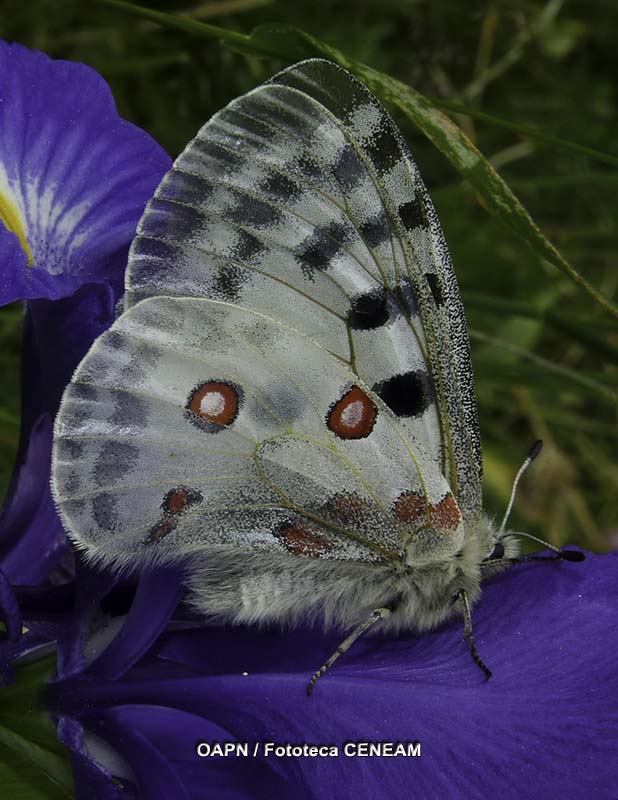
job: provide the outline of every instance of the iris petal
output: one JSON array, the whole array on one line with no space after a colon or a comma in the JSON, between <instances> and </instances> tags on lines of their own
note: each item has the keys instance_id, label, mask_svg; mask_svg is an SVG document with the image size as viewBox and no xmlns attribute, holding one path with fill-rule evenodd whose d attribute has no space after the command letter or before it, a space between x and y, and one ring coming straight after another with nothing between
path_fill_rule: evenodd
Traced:
<instances>
[{"instance_id":1,"label":"iris petal","mask_svg":"<svg viewBox=\"0 0 618 800\"><path fill-rule=\"evenodd\" d=\"M0 304L27 299L23 345L22 430L15 474L0 519L0 561L11 583L33 585L45 579L66 550L66 538L49 494L51 427L63 390L94 339L112 323L122 287L128 249L143 208L170 164L169 156L146 133L118 116L109 88L102 78L86 65L54 60L39 52L0 42Z\"/></svg>"},{"instance_id":2,"label":"iris petal","mask_svg":"<svg viewBox=\"0 0 618 800\"><path fill-rule=\"evenodd\" d=\"M127 250L141 212L171 160L147 134L118 116L109 87L95 71L84 65L50 59L42 53L0 42L0 225L4 234L0 239L3 278L0 288L0 303L35 297L53 298L69 294L87 280L121 282Z\"/></svg>"},{"instance_id":3,"label":"iris petal","mask_svg":"<svg viewBox=\"0 0 618 800\"><path fill-rule=\"evenodd\" d=\"M333 745L340 748L339 757L223 758L216 763L217 796L260 797L241 780L260 765L271 778L269 798L317 797L367 798L401 796L430 797L618 797L618 670L618 630L615 607L618 555L588 556L584 563L532 563L492 578L474 612L475 640L480 653L495 674L488 683L468 655L459 619L429 634L391 638L378 635L360 640L319 683L312 698L306 696L307 679L342 638L305 629L283 634L252 629L196 628L166 632L119 681L101 681L87 673L56 684L48 698L50 708L83 720L91 730L100 711L114 708L127 729L135 728L172 762L190 795L196 796L214 767L203 758L197 764L194 748L179 732L181 725L197 732L195 717L204 720L204 739ZM410 742L421 741L421 757L347 757L342 750L345 742ZM110 741L125 756L121 739Z\"/></svg>"}]
</instances>

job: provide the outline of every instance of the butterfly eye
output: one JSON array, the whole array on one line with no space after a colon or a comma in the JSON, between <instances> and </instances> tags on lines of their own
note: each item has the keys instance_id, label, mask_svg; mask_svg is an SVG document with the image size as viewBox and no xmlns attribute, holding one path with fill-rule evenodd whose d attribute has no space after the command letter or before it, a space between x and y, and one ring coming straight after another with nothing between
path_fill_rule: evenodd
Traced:
<instances>
[{"instance_id":1,"label":"butterfly eye","mask_svg":"<svg viewBox=\"0 0 618 800\"><path fill-rule=\"evenodd\" d=\"M504 546L501 542L496 542L492 551L490 555L483 560L486 561L497 560L503 558L505 553Z\"/></svg>"},{"instance_id":2,"label":"butterfly eye","mask_svg":"<svg viewBox=\"0 0 618 800\"><path fill-rule=\"evenodd\" d=\"M241 391L238 386L226 381L210 380L197 386L190 394L185 407L190 414L190 419L202 429L213 433L222 429L218 426L228 426L232 424L237 416L241 401Z\"/></svg>"},{"instance_id":3,"label":"butterfly eye","mask_svg":"<svg viewBox=\"0 0 618 800\"><path fill-rule=\"evenodd\" d=\"M373 429L377 416L377 408L371 399L358 387L354 386L345 393L329 410L326 421L328 428L340 438L345 439L357 439L364 438L370 434Z\"/></svg>"}]
</instances>

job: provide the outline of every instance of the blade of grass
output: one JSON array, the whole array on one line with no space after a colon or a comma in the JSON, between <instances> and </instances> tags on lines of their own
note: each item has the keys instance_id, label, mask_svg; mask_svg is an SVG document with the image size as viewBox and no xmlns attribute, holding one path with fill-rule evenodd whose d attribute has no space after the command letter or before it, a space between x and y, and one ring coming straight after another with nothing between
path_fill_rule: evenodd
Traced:
<instances>
[{"instance_id":1,"label":"blade of grass","mask_svg":"<svg viewBox=\"0 0 618 800\"><path fill-rule=\"evenodd\" d=\"M304 32L287 25L261 25L248 36L237 32L134 5L118 0L97 0L102 4L129 12L193 34L218 39L239 52L287 61L318 55L329 59L352 72L380 97L398 107L430 140L468 181L482 199L487 209L496 215L517 232L520 237L530 245L535 252L567 275L609 313L618 319L618 307L579 273L543 234L509 187L461 130L427 98L411 87L350 57Z\"/></svg>"},{"instance_id":2,"label":"blade of grass","mask_svg":"<svg viewBox=\"0 0 618 800\"><path fill-rule=\"evenodd\" d=\"M16 666L16 679L14 683L4 688L0 708L0 784L7 793L1 796L27 798L73 798L73 780L67 751L57 738L55 727L44 710L40 698L40 689L55 672L55 655L32 663ZM10 768L18 764L20 769L15 771Z\"/></svg>"},{"instance_id":3,"label":"blade of grass","mask_svg":"<svg viewBox=\"0 0 618 800\"><path fill-rule=\"evenodd\" d=\"M576 371L548 360L538 355L498 338L489 336L483 332L471 329L469 332L470 338L501 349L544 368L548 371L559 375L592 391L609 403L618 412L618 394L607 386Z\"/></svg>"},{"instance_id":4,"label":"blade of grass","mask_svg":"<svg viewBox=\"0 0 618 800\"><path fill-rule=\"evenodd\" d=\"M431 101L437 106L453 113L462 114L487 123L513 131L523 136L537 140L552 146L584 154L598 161L618 167L618 157L595 149L579 143L549 134L531 126L518 123L483 112L466 105L453 102L432 96Z\"/></svg>"},{"instance_id":5,"label":"blade of grass","mask_svg":"<svg viewBox=\"0 0 618 800\"><path fill-rule=\"evenodd\" d=\"M543 320L560 332L566 334L575 341L598 352L602 352L612 361L618 363L618 348L606 339L595 335L590 331L590 327L597 327L603 330L615 330L615 324L605 318L597 318L581 315L572 315L562 314L552 309L543 310L523 301L512 300L505 298L473 292L462 291L462 295L466 308L477 308L501 315L506 313L521 317Z\"/></svg>"},{"instance_id":6,"label":"blade of grass","mask_svg":"<svg viewBox=\"0 0 618 800\"><path fill-rule=\"evenodd\" d=\"M527 45L554 21L564 4L564 0L550 0L540 12L536 19L530 26L519 33L515 38L513 45L509 51L485 70L483 74L479 76L463 90L462 95L469 99L477 98L490 83L500 77L512 66L523 57Z\"/></svg>"}]
</instances>

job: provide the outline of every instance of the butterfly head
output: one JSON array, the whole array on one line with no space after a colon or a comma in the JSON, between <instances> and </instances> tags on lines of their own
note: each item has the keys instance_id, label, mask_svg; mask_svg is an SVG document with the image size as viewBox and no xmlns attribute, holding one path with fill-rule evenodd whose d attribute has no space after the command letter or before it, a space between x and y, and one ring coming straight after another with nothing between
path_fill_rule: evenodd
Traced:
<instances>
[{"instance_id":1,"label":"butterfly head","mask_svg":"<svg viewBox=\"0 0 618 800\"><path fill-rule=\"evenodd\" d=\"M517 542L513 538L500 543L497 526L489 517L482 515L478 520L468 523L460 518L456 529L441 523L418 530L409 536L405 551L405 570L400 601L396 611L384 626L393 629L406 626L404 620L414 619L418 630L430 630L449 617L458 614L458 606L452 601L463 589L472 603L479 597L481 580L484 576L483 562L503 547L510 557L517 554Z\"/></svg>"}]
</instances>

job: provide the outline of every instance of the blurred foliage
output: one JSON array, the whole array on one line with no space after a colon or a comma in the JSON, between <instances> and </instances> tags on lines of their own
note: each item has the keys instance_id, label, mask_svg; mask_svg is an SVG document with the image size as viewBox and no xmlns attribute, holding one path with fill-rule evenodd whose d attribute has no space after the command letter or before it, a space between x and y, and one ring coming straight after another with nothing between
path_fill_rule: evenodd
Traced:
<instances>
[{"instance_id":1,"label":"blurred foliage","mask_svg":"<svg viewBox=\"0 0 618 800\"><path fill-rule=\"evenodd\" d=\"M261 23L293 24L357 60L396 78L433 99L472 140L516 194L542 230L580 274L609 298L616 298L618 229L615 197L618 184L618 99L616 95L618 6L613 0L530 1L378 0L214 0L191 5L189 0L148 3L150 7L248 34ZM599 552L618 545L617 384L618 329L616 321L575 284L529 248L514 231L486 212L482 199L400 110L390 107L413 152L436 205L455 262L470 326L485 461L487 510L499 517L506 503L514 474L534 438L543 438L546 447L522 486L511 523L558 544L573 542ZM108 79L122 115L149 131L174 156L211 114L276 71L286 62L238 54L217 42L158 25L117 10L81 0L4 0L0 35L58 57L87 63ZM0 400L0 490L6 486L18 438L19 400L19 308L11 307L0 312L0 360L3 378Z\"/></svg>"}]
</instances>

